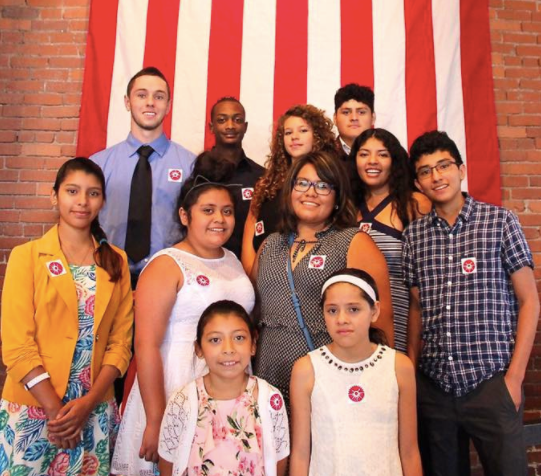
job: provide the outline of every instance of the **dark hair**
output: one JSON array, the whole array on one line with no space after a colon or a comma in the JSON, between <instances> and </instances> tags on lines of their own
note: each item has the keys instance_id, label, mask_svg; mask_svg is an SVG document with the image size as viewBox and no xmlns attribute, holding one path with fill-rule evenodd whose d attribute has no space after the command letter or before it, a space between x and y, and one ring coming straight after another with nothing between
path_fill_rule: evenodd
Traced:
<instances>
[{"instance_id":1,"label":"dark hair","mask_svg":"<svg viewBox=\"0 0 541 476\"><path fill-rule=\"evenodd\" d=\"M278 120L271 144L271 151L265 164L266 171L256 184L251 205L251 209L257 218L262 203L275 197L281 189L292 161L291 157L284 147L284 123L291 117L299 117L306 121L313 130L313 141L312 152L323 150L337 150L332 121L326 117L324 111L308 104L294 106L287 110Z\"/></svg>"},{"instance_id":2,"label":"dark hair","mask_svg":"<svg viewBox=\"0 0 541 476\"><path fill-rule=\"evenodd\" d=\"M365 183L361 180L357 168L357 153L371 137L381 141L391 156L391 167L389 179L389 194L392 198L392 211L396 213L404 228L410 223L410 218L413 214L413 209L417 207L417 202L412 195L415 190L413 175L410 166L407 153L398 140L391 132L380 128L366 130L357 137L353 143L347 163L354 203L358 209L368 193L368 189Z\"/></svg>"},{"instance_id":3,"label":"dark hair","mask_svg":"<svg viewBox=\"0 0 541 476\"><path fill-rule=\"evenodd\" d=\"M366 271L355 268L344 268L334 273L326 279L330 279L335 276L342 275L349 275L363 280L373 288L377 299L379 302L379 292L374 278L368 273ZM378 328L371 327L369 329L369 340L374 343L379 344L387 344L388 342L384 331ZM374 308L375 302L365 291L360 288L358 288L363 298L367 301L371 308ZM320 303L321 307L323 308L325 302L327 290L335 284L329 286L322 295Z\"/></svg>"},{"instance_id":4,"label":"dark hair","mask_svg":"<svg viewBox=\"0 0 541 476\"><path fill-rule=\"evenodd\" d=\"M351 199L350 184L343 163L338 157L337 153L333 153L328 151L321 151L317 152L312 152L297 159L293 164L286 177L281 198L281 211L282 219L279 227L280 233L289 233L297 231L297 217L294 212L291 201L291 196L293 189L293 182L297 177L299 172L305 165L309 164L313 165L320 179L334 186L335 194L335 205L329 218L329 223L333 223L336 228L340 229L355 226L356 220L355 208Z\"/></svg>"},{"instance_id":5,"label":"dark hair","mask_svg":"<svg viewBox=\"0 0 541 476\"><path fill-rule=\"evenodd\" d=\"M256 341L258 333L254 322L244 308L239 304L230 300L220 300L209 305L203 312L198 322L196 334L196 341L199 346L201 346L202 338L206 325L210 322L215 315L219 314L224 315L228 315L232 314L242 319L248 327L252 341Z\"/></svg>"},{"instance_id":6,"label":"dark hair","mask_svg":"<svg viewBox=\"0 0 541 476\"><path fill-rule=\"evenodd\" d=\"M350 83L340 88L336 91L334 99L335 109L335 114L340 107L341 107L343 103L352 100L360 102L367 105L372 113L374 112L374 92L369 86L361 86L355 83Z\"/></svg>"},{"instance_id":7,"label":"dark hair","mask_svg":"<svg viewBox=\"0 0 541 476\"><path fill-rule=\"evenodd\" d=\"M149 66L144 68L137 73L132 77L128 83L127 88L127 96L129 97L133 88L135 82L137 78L144 76L155 76L160 78L165 81L166 85L168 100L172 99L171 98L171 93L169 84L166 78L162 72L157 68L153 66Z\"/></svg>"},{"instance_id":8,"label":"dark hair","mask_svg":"<svg viewBox=\"0 0 541 476\"><path fill-rule=\"evenodd\" d=\"M214 118L215 110L218 104L225 102L232 102L236 103L241 106L242 109L244 113L245 116L246 114L244 107L240 101L236 98L232 96L226 96L217 100L215 104L213 105L211 109L210 116L211 122Z\"/></svg>"},{"instance_id":9,"label":"dark hair","mask_svg":"<svg viewBox=\"0 0 541 476\"><path fill-rule=\"evenodd\" d=\"M100 226L98 216L92 221L90 230L93 237L98 242L98 246L94 252L94 257L96 264L104 269L109 274L111 282L116 282L120 280L122 276L122 269L123 263L121 255L115 251L107 241L106 235ZM98 179L102 188L103 197L105 202L106 194L105 179L101 168L94 162L84 157L76 157L65 162L59 169L53 187L53 189L57 195L61 185L72 172L81 171Z\"/></svg>"},{"instance_id":10,"label":"dark hair","mask_svg":"<svg viewBox=\"0 0 541 476\"><path fill-rule=\"evenodd\" d=\"M448 136L446 132L434 130L425 133L416 139L410 147L410 160L412 165L415 165L420 159L424 155L432 154L438 151L447 151L455 161L458 166L462 165L463 161L459 151L454 141Z\"/></svg>"}]
</instances>

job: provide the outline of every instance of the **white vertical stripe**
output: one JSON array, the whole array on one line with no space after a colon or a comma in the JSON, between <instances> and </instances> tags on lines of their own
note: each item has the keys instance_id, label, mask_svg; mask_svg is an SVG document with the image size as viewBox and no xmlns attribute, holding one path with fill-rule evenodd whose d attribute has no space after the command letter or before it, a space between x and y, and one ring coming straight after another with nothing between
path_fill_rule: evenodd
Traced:
<instances>
[{"instance_id":1,"label":"white vertical stripe","mask_svg":"<svg viewBox=\"0 0 541 476\"><path fill-rule=\"evenodd\" d=\"M177 38L174 97L173 98L172 139L184 146L195 153L203 151L206 122L206 107L209 47L212 0L181 0L180 5Z\"/></svg>"},{"instance_id":2,"label":"white vertical stripe","mask_svg":"<svg viewBox=\"0 0 541 476\"><path fill-rule=\"evenodd\" d=\"M456 0L432 0L433 29L436 75L437 103L437 115L438 129L447 132L450 138L455 141L465 163L466 161L466 147L464 113L462 88L461 69L460 34L460 2ZM462 184L462 188L467 191L467 175Z\"/></svg>"},{"instance_id":3,"label":"white vertical stripe","mask_svg":"<svg viewBox=\"0 0 541 476\"><path fill-rule=\"evenodd\" d=\"M276 15L276 0L250 0L244 2L241 71L240 94L240 100L245 108L249 125L247 133L243 141L243 147L248 157L263 165L270 150L270 143L272 132L274 93L275 43Z\"/></svg>"},{"instance_id":4,"label":"white vertical stripe","mask_svg":"<svg viewBox=\"0 0 541 476\"><path fill-rule=\"evenodd\" d=\"M341 64L341 35L340 2L336 1L330 2L326 0L309 0L308 31L308 41L307 102L325 110L330 119L334 112L334 94L340 86Z\"/></svg>"},{"instance_id":5,"label":"white vertical stripe","mask_svg":"<svg viewBox=\"0 0 541 476\"><path fill-rule=\"evenodd\" d=\"M142 68L144 57L146 34L146 21L148 6L148 0L120 0L117 15L117 26L115 44L115 51L107 127L107 147L125 140L130 130L130 113L125 110L124 97L127 85L132 76Z\"/></svg>"},{"instance_id":6,"label":"white vertical stripe","mask_svg":"<svg viewBox=\"0 0 541 476\"><path fill-rule=\"evenodd\" d=\"M388 129L399 139L403 146L407 148L407 123L405 85L405 35L404 0L377 0L372 2L373 10L373 31L374 83L376 122L377 127Z\"/></svg>"}]
</instances>

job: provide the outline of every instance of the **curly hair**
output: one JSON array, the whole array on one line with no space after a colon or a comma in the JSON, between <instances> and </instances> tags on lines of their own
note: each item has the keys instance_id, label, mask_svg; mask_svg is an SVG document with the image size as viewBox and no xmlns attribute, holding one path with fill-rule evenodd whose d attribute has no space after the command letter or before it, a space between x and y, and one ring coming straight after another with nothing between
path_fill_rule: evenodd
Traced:
<instances>
[{"instance_id":1,"label":"curly hair","mask_svg":"<svg viewBox=\"0 0 541 476\"><path fill-rule=\"evenodd\" d=\"M303 119L312 127L314 138L312 152L317 152L323 150L337 150L332 121L325 115L324 111L309 104L291 106L278 120L271 144L271 151L265 164L266 171L256 184L251 207L256 218L263 202L274 198L282 187L287 173L292 163L291 157L286 150L284 144L284 123L290 117L298 117Z\"/></svg>"},{"instance_id":2,"label":"curly hair","mask_svg":"<svg viewBox=\"0 0 541 476\"><path fill-rule=\"evenodd\" d=\"M347 163L348 171L350 177L354 203L358 210L362 200L366 197L368 190L367 186L360 178L358 173L356 160L358 151L370 138L374 138L380 141L388 151L391 157L391 169L389 179L389 193L392 198L392 212L396 213L405 228L409 224L413 209L416 207L416 201L413 196L413 192L415 191L414 180L409 163L408 154L394 135L390 132L384 129L378 128L374 128L365 131L357 137L353 144Z\"/></svg>"}]
</instances>

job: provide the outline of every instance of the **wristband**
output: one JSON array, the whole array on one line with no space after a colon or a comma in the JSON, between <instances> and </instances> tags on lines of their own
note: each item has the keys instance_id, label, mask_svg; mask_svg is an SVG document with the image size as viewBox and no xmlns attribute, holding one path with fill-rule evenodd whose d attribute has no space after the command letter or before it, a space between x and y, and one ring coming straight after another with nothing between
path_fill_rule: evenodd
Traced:
<instances>
[{"instance_id":1,"label":"wristband","mask_svg":"<svg viewBox=\"0 0 541 476\"><path fill-rule=\"evenodd\" d=\"M39 383L46 379L50 378L49 372L45 372L35 377L25 384L24 385L25 390L29 390Z\"/></svg>"}]
</instances>

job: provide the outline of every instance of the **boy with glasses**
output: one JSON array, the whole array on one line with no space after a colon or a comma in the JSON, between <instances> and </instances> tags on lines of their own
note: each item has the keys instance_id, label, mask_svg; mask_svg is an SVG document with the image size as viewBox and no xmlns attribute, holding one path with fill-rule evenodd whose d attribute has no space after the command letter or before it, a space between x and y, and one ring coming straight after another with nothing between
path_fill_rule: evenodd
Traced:
<instances>
[{"instance_id":1,"label":"boy with glasses","mask_svg":"<svg viewBox=\"0 0 541 476\"><path fill-rule=\"evenodd\" d=\"M418 397L420 448L426 475L466 476L470 474L469 441L471 437L478 452L486 475L527 475L527 462L522 429L523 398L522 383L536 332L539 313L539 303L533 271L532 256L516 216L506 209L479 202L461 191L461 183L467 172L456 145L444 132L432 131L421 136L411 145L410 156L415 172L416 184L433 203L433 209L428 215L412 223L404 233L403 263L406 281L411 294L408 335L408 353L418 367Z\"/></svg>"}]
</instances>

